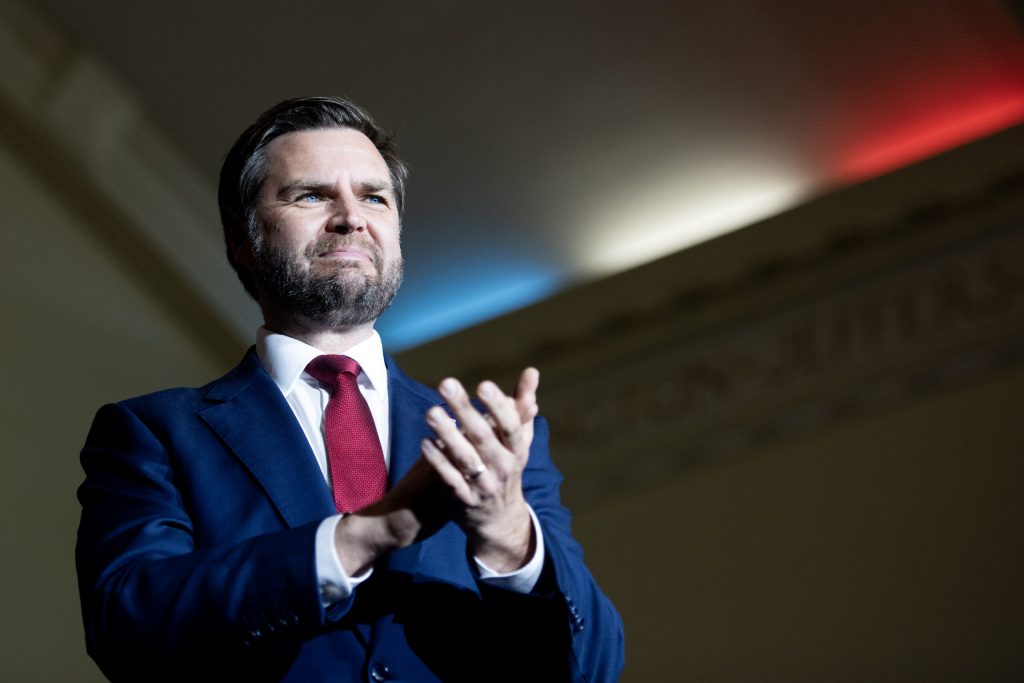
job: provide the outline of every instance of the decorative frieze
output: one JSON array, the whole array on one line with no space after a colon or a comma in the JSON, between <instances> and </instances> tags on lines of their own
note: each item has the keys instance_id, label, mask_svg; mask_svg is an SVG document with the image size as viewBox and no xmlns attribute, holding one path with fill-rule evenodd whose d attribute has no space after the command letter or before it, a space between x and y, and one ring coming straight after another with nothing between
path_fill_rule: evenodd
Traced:
<instances>
[{"instance_id":1,"label":"decorative frieze","mask_svg":"<svg viewBox=\"0 0 1024 683\"><path fill-rule=\"evenodd\" d=\"M1024 358L1024 203L1019 200L952 214L957 226L933 215L934 226L914 225L918 238L940 222L943 239L896 259L870 259L838 280L821 276L831 271L826 263L791 264L788 273L773 275L773 285L782 292L774 303L733 317L708 314L707 308L745 308L736 302L755 294L753 289L692 307L674 307L620 329L616 341L594 339L610 350L588 349L585 363L566 358L561 365L572 365L571 374L543 387L544 413L550 417L558 462L573 474L566 493L576 503L633 484L653 483L666 473L723 457L735 457L764 443L913 399L918 393L965 381ZM803 295L791 297L791 281L804 279ZM689 323L687 317L716 321L706 327ZM549 358L546 366L557 375L559 359ZM870 247L883 253L887 247L884 237ZM836 253L837 269L844 257ZM814 287L815 278L828 284Z\"/></svg>"}]
</instances>

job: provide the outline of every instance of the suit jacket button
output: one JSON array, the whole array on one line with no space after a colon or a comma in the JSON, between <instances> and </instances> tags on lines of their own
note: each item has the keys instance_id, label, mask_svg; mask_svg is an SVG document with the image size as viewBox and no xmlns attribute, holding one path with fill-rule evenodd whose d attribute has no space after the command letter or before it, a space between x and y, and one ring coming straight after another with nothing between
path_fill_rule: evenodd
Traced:
<instances>
[{"instance_id":1,"label":"suit jacket button","mask_svg":"<svg viewBox=\"0 0 1024 683\"><path fill-rule=\"evenodd\" d=\"M376 662L372 665L370 673L371 677L374 681L384 681L390 679L390 671L387 666L380 662Z\"/></svg>"},{"instance_id":2,"label":"suit jacket button","mask_svg":"<svg viewBox=\"0 0 1024 683\"><path fill-rule=\"evenodd\" d=\"M320 595L322 603L326 605L330 605L341 600L341 591L339 587L333 584L324 583L320 585Z\"/></svg>"}]
</instances>

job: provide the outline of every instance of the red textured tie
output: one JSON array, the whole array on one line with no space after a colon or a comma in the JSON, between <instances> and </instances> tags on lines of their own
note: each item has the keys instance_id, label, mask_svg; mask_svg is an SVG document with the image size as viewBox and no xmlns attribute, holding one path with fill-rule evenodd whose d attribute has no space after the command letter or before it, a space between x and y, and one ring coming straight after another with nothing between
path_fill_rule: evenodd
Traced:
<instances>
[{"instance_id":1,"label":"red textured tie","mask_svg":"<svg viewBox=\"0 0 1024 683\"><path fill-rule=\"evenodd\" d=\"M359 390L357 382L360 366L355 360L343 355L320 355L308 364L305 371L330 388L331 397L326 407L324 417L326 449L335 505L338 512L350 512L358 510L382 498L386 490L387 473L379 438L368 405Z\"/></svg>"}]
</instances>

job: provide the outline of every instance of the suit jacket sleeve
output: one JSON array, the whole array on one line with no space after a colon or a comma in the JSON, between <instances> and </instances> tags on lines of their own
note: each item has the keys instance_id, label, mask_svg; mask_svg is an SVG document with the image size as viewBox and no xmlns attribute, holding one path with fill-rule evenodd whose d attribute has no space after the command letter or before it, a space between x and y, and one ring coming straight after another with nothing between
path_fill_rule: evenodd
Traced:
<instances>
[{"instance_id":1,"label":"suit jacket sleeve","mask_svg":"<svg viewBox=\"0 0 1024 683\"><path fill-rule=\"evenodd\" d=\"M602 592L584 563L582 549L571 533L571 515L558 499L561 476L551 461L548 449L548 428L544 418L537 418L535 442L524 478L525 494L541 523L544 536L546 572L534 592L543 594L553 585L565 607L566 622L563 627L570 634L571 650L569 667L573 681L616 681L624 665L624 643L621 619L612 604Z\"/></svg>"},{"instance_id":2,"label":"suit jacket sleeve","mask_svg":"<svg viewBox=\"0 0 1024 683\"><path fill-rule=\"evenodd\" d=\"M161 426L145 424L129 405L108 405L99 410L81 456L86 479L79 491L82 513L76 555L88 650L108 676L133 678L145 666L156 679L166 663L192 660L197 667L202 660L205 672L215 671L218 662L229 663L251 662L255 670L283 657L269 657L262 663L258 654L273 652L266 644L268 632L295 634L324 622L318 595L313 549L317 521L291 529L277 520L268 527L278 530L265 534L266 520L252 519L252 529L223 530L220 538L202 538L214 532L209 520L200 526L188 512L197 487L180 479L189 475L174 465L167 438L154 432ZM225 508L248 503L245 493L224 489L219 499ZM296 641L292 637L270 638L283 646ZM264 516L260 510L253 509L253 518Z\"/></svg>"}]
</instances>

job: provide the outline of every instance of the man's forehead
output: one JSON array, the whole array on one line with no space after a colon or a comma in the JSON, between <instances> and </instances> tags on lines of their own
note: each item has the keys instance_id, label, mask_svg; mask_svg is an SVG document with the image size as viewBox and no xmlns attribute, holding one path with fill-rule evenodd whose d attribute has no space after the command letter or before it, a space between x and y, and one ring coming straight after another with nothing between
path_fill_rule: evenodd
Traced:
<instances>
[{"instance_id":1,"label":"man's forehead","mask_svg":"<svg viewBox=\"0 0 1024 683\"><path fill-rule=\"evenodd\" d=\"M360 170L364 173L373 172L389 176L386 162L370 139L360 131L346 127L322 128L286 133L269 142L266 149L269 175L321 172L343 169Z\"/></svg>"}]
</instances>

